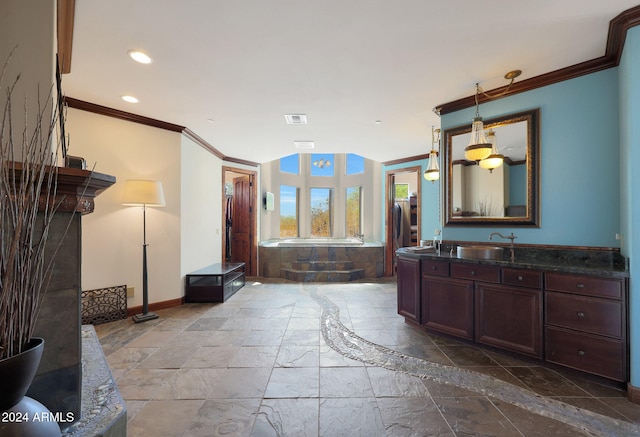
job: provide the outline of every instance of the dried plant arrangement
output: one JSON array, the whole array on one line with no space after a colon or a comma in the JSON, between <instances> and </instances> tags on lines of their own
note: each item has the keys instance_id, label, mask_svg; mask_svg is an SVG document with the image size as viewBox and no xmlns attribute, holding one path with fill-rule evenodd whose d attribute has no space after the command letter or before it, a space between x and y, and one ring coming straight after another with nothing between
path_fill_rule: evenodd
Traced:
<instances>
[{"instance_id":1,"label":"dried plant arrangement","mask_svg":"<svg viewBox=\"0 0 640 437\"><path fill-rule=\"evenodd\" d=\"M8 61L4 65L0 82L0 90L6 93L6 101L2 113L0 131L0 359L8 358L20 353L32 337L40 306L51 278L54 257L45 251L53 218L56 211L57 169L56 164L60 141L58 125L61 121L61 115L54 99L52 89L42 103L38 102L36 110L28 111L26 98L24 106L24 128L19 132L14 131L14 114L13 107L14 91L19 80L19 75L5 90L4 79Z\"/></svg>"}]
</instances>

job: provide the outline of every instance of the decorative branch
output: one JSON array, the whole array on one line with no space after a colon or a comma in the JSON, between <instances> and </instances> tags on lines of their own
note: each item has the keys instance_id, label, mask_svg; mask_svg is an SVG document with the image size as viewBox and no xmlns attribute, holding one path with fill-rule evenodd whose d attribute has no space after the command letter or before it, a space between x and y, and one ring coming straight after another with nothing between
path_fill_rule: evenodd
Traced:
<instances>
[{"instance_id":1,"label":"decorative branch","mask_svg":"<svg viewBox=\"0 0 640 437\"><path fill-rule=\"evenodd\" d=\"M24 347L31 339L40 307L49 283L53 269L52 261L46 257L45 251L53 218L59 205L55 203L57 188L57 152L60 147L60 140L57 136L56 126L60 121L57 107L52 88L42 104L38 94L38 108L35 117L31 120L26 97L24 103L24 128L19 134L14 131L13 120L13 104L14 92L20 75L6 89L6 100L3 110L0 131L0 360L22 352ZM8 62L4 66L0 86L1 90Z\"/></svg>"}]
</instances>

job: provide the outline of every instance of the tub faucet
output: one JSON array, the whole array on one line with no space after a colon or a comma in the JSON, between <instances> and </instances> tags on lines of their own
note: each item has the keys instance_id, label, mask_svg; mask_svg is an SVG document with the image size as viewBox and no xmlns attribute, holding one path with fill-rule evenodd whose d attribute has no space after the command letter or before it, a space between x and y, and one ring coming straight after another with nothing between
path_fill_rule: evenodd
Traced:
<instances>
[{"instance_id":1,"label":"tub faucet","mask_svg":"<svg viewBox=\"0 0 640 437\"><path fill-rule=\"evenodd\" d=\"M497 236L504 239L509 239L510 241L510 256L511 262L514 262L515 260L514 241L517 237L513 234L513 231L510 235L506 236L505 236L497 232L492 232L489 237L489 241L490 239L491 241L493 236Z\"/></svg>"},{"instance_id":2,"label":"tub faucet","mask_svg":"<svg viewBox=\"0 0 640 437\"><path fill-rule=\"evenodd\" d=\"M358 233L354 234L354 237L358 239L363 242L364 242L364 236L363 232L362 234L356 234Z\"/></svg>"}]
</instances>

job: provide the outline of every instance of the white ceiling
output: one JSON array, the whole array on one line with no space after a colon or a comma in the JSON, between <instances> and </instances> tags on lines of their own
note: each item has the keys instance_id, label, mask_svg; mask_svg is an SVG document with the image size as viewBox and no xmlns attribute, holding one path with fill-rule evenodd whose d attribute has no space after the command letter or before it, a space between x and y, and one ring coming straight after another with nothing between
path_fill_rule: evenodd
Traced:
<instances>
[{"instance_id":1,"label":"white ceiling","mask_svg":"<svg viewBox=\"0 0 640 437\"><path fill-rule=\"evenodd\" d=\"M67 96L175 124L185 126L227 156L262 163L297 152L292 142L299 140L315 141L315 152L352 152L380 162L429 153L432 125L439 126L439 118L431 111L436 105L472 95L477 81L486 91L506 84L503 75L514 68L524 71L519 81L603 56L610 19L637 4L638 0L585 1L581 0L444 0L181 0L83 0L76 3L71 73L63 76L63 91ZM132 49L145 50L154 60L149 66L135 63L126 54ZM308 125L286 125L284 113L307 113ZM130 104L120 99L125 94L136 96L140 103Z\"/></svg>"}]
</instances>

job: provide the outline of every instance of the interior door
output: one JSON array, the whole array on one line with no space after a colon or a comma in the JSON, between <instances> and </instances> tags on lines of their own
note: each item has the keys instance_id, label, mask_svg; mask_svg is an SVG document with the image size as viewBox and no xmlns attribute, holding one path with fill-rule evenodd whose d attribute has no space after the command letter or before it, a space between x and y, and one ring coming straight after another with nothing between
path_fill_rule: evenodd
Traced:
<instances>
[{"instance_id":1,"label":"interior door","mask_svg":"<svg viewBox=\"0 0 640 437\"><path fill-rule=\"evenodd\" d=\"M395 251L397 248L394 239L394 234L398 231L397 226L394 226L394 217L397 213L395 206L395 185L403 174L412 174L413 182L409 190L416 193L415 217L416 228L415 233L417 245L420 238L421 208L421 178L422 168L415 166L406 168L394 170L390 170L386 172L386 180L385 189L386 195L385 216L385 235L386 239L385 266L385 276L393 276L396 272L396 256Z\"/></svg>"},{"instance_id":2,"label":"interior door","mask_svg":"<svg viewBox=\"0 0 640 437\"><path fill-rule=\"evenodd\" d=\"M233 178L234 189L233 202L232 249L232 262L245 262L245 272L252 272L251 257L251 242L252 237L251 218L252 211L251 198L251 189L249 175Z\"/></svg>"}]
</instances>

